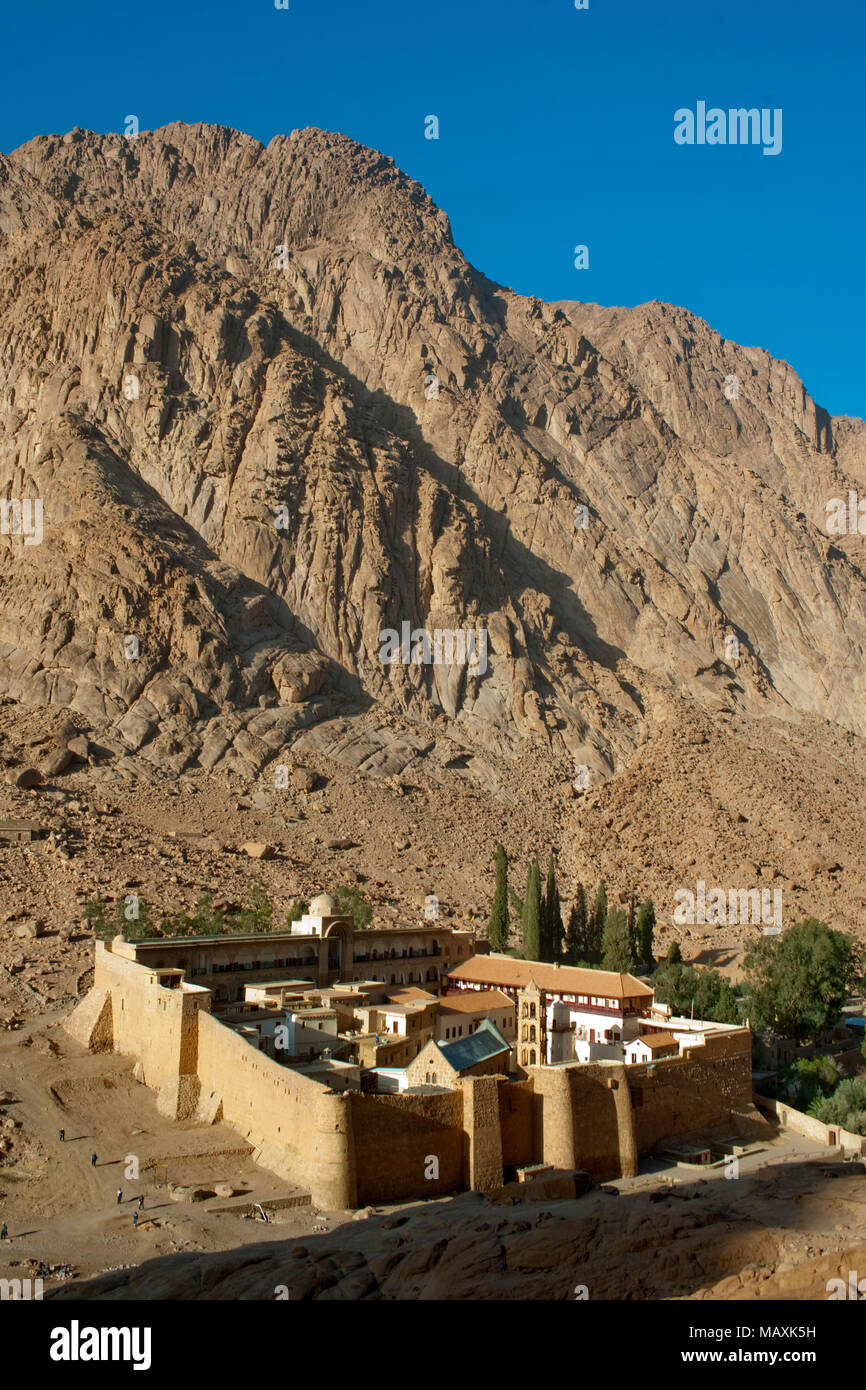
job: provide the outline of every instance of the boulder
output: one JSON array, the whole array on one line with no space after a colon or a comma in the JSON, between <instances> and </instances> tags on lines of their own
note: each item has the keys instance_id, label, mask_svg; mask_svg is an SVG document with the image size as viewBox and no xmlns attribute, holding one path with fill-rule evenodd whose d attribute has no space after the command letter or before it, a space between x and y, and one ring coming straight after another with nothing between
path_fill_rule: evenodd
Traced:
<instances>
[{"instance_id":1,"label":"boulder","mask_svg":"<svg viewBox=\"0 0 866 1390\"><path fill-rule=\"evenodd\" d=\"M275 665L272 672L273 683L283 704L300 703L310 698L321 689L325 678L325 666L321 658L312 653L286 654Z\"/></svg>"},{"instance_id":2,"label":"boulder","mask_svg":"<svg viewBox=\"0 0 866 1390\"><path fill-rule=\"evenodd\" d=\"M16 772L14 770L9 777L10 784L15 787L22 789L30 789L38 786L42 784L44 780L42 773L36 769L31 767L26 767Z\"/></svg>"},{"instance_id":3,"label":"boulder","mask_svg":"<svg viewBox=\"0 0 866 1390\"><path fill-rule=\"evenodd\" d=\"M27 918L16 924L14 932L15 937L19 939L35 939L41 937L44 932L44 924L40 921L34 918Z\"/></svg>"},{"instance_id":4,"label":"boulder","mask_svg":"<svg viewBox=\"0 0 866 1390\"><path fill-rule=\"evenodd\" d=\"M257 860L274 858L277 852L276 847L271 844L260 842L247 842L241 846L241 850L249 857Z\"/></svg>"},{"instance_id":5,"label":"boulder","mask_svg":"<svg viewBox=\"0 0 866 1390\"><path fill-rule=\"evenodd\" d=\"M52 747L41 761L40 769L44 776L51 777L58 775L65 771L73 760L73 755L66 744L60 744Z\"/></svg>"}]
</instances>

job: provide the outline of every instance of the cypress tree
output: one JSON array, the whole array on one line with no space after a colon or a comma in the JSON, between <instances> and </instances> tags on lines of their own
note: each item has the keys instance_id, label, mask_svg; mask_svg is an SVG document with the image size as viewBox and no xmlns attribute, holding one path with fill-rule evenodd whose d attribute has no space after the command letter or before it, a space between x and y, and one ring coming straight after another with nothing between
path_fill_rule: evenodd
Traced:
<instances>
[{"instance_id":1,"label":"cypress tree","mask_svg":"<svg viewBox=\"0 0 866 1390\"><path fill-rule=\"evenodd\" d=\"M507 878L508 872L507 854L503 846L498 844L495 852L496 870L496 885L493 903L487 927L488 940L492 951L499 952L506 950L509 933L508 888Z\"/></svg>"},{"instance_id":2,"label":"cypress tree","mask_svg":"<svg viewBox=\"0 0 866 1390\"><path fill-rule=\"evenodd\" d=\"M637 925L638 956L641 961L650 965L654 963L653 944L655 925L655 917L654 906L651 899L647 899L642 903L638 914Z\"/></svg>"},{"instance_id":3,"label":"cypress tree","mask_svg":"<svg viewBox=\"0 0 866 1390\"><path fill-rule=\"evenodd\" d=\"M597 958L601 954L604 928L606 922L608 909L606 887L603 879L598 888L589 924L588 945L591 955Z\"/></svg>"},{"instance_id":4,"label":"cypress tree","mask_svg":"<svg viewBox=\"0 0 866 1390\"><path fill-rule=\"evenodd\" d=\"M573 966L586 957L587 945L587 914L585 893L582 884L578 884L575 895L575 899L570 912L566 940L566 945L569 961Z\"/></svg>"},{"instance_id":5,"label":"cypress tree","mask_svg":"<svg viewBox=\"0 0 866 1390\"><path fill-rule=\"evenodd\" d=\"M545 899L545 924L548 953L544 958L551 962L558 962L562 954L562 947L564 932L561 907L561 901L556 879L554 853L550 852Z\"/></svg>"},{"instance_id":6,"label":"cypress tree","mask_svg":"<svg viewBox=\"0 0 866 1390\"><path fill-rule=\"evenodd\" d=\"M629 897L627 922L628 928L629 942L631 954L636 963L638 959L638 942L636 926L636 904L634 892L632 891Z\"/></svg>"},{"instance_id":7,"label":"cypress tree","mask_svg":"<svg viewBox=\"0 0 866 1390\"><path fill-rule=\"evenodd\" d=\"M547 894L543 889L540 894L539 911L539 950L538 959L547 962L551 960L550 945L550 930Z\"/></svg>"},{"instance_id":8,"label":"cypress tree","mask_svg":"<svg viewBox=\"0 0 866 1390\"><path fill-rule=\"evenodd\" d=\"M635 961L631 950L627 915L623 910L614 908L608 912L603 933L603 949L602 968L619 973L628 973L634 969Z\"/></svg>"},{"instance_id":9,"label":"cypress tree","mask_svg":"<svg viewBox=\"0 0 866 1390\"><path fill-rule=\"evenodd\" d=\"M540 935L540 912L541 904L540 871L535 860L530 866L528 873L526 894L524 904L522 925L523 935L523 953L526 960L540 961L541 940Z\"/></svg>"}]
</instances>

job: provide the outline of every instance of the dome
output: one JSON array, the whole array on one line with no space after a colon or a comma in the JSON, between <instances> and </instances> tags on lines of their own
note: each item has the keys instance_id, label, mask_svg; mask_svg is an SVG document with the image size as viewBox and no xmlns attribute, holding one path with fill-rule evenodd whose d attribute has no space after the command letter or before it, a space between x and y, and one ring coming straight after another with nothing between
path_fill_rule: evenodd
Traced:
<instances>
[{"instance_id":1,"label":"dome","mask_svg":"<svg viewBox=\"0 0 866 1390\"><path fill-rule=\"evenodd\" d=\"M325 917L339 915L339 908L337 903L333 897L326 893L321 893L312 899L309 906L309 915L316 917Z\"/></svg>"}]
</instances>

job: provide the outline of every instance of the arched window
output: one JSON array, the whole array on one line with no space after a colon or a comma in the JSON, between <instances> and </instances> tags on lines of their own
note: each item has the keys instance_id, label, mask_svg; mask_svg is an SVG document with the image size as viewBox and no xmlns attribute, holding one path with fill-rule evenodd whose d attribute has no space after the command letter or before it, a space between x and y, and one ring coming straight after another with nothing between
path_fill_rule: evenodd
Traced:
<instances>
[{"instance_id":1,"label":"arched window","mask_svg":"<svg viewBox=\"0 0 866 1390\"><path fill-rule=\"evenodd\" d=\"M530 1041L535 1043L536 1039L536 1030L534 1024L530 1028Z\"/></svg>"}]
</instances>

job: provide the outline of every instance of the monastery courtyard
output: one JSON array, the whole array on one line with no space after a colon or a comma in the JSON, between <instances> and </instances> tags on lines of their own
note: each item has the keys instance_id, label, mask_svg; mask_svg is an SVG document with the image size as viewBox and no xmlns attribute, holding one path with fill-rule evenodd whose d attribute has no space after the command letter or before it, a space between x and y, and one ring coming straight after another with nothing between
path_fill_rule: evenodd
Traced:
<instances>
[{"instance_id":1,"label":"monastery courtyard","mask_svg":"<svg viewBox=\"0 0 866 1390\"><path fill-rule=\"evenodd\" d=\"M11 1238L0 1251L0 1279L35 1275L35 1262L68 1266L81 1280L178 1252L243 1251L243 1247L272 1242L293 1242L285 1251L287 1268L294 1247L348 1239L381 1241L379 1214L402 1223L403 1213L426 1223L454 1224L453 1237L464 1232L468 1203L476 1219L503 1225L501 1208L471 1193L451 1203L438 1200L381 1206L354 1225L351 1213L318 1211L303 1194L253 1162L251 1148L228 1124L203 1125L166 1119L157 1112L155 1094L133 1079L133 1059L107 1053L91 1054L62 1031L59 1014L0 1037L0 1090L16 1098L3 1109L17 1120L20 1163L3 1171L3 1207ZM543 1217L593 1223L626 1218L630 1201L673 1187L686 1200L695 1190L729 1204L739 1189L745 1195L769 1165L813 1169L816 1182L839 1157L813 1142L788 1132L741 1158L739 1180L726 1181L724 1164L696 1170L644 1159L638 1176L603 1185L577 1201L522 1203L515 1213L535 1224ZM784 1222L781 1210L766 1219L799 1227L800 1254L849 1246L857 1221L840 1221L840 1203L816 1199L813 1217L799 1209L796 1196ZM219 1184L229 1184L238 1194L193 1200L192 1188L210 1192ZM137 1154L142 1178L138 1181L124 1177L126 1155ZM270 1215L269 1224L248 1217L254 1202L261 1202ZM139 1193L146 1198L138 1230L133 1228L132 1215ZM848 1196L848 1184L827 1184L834 1199ZM97 1167L91 1168L90 1153L98 1153ZM26 1049L27 1067L21 1067L21 1049ZM123 1189L123 1202L117 1205L116 1188ZM66 1142L59 1142L59 1128L65 1128ZM57 1282L46 1277L46 1293Z\"/></svg>"}]
</instances>

